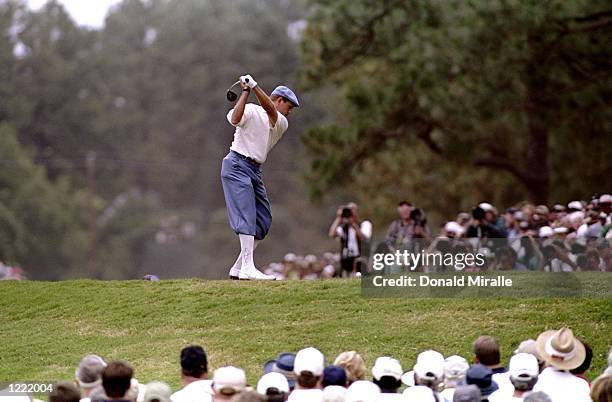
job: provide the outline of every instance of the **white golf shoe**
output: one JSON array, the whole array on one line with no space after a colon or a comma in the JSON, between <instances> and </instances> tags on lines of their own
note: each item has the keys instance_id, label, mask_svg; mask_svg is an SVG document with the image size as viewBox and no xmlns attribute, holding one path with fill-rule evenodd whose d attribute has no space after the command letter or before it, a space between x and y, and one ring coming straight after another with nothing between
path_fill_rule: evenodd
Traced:
<instances>
[{"instance_id":1,"label":"white golf shoe","mask_svg":"<svg viewBox=\"0 0 612 402\"><path fill-rule=\"evenodd\" d=\"M229 275L230 279L234 280L238 280L239 278L240 270L241 269L232 267L229 271Z\"/></svg>"},{"instance_id":2,"label":"white golf shoe","mask_svg":"<svg viewBox=\"0 0 612 402\"><path fill-rule=\"evenodd\" d=\"M237 277L241 280L276 280L275 276L265 274L253 266L252 267L242 268Z\"/></svg>"}]
</instances>

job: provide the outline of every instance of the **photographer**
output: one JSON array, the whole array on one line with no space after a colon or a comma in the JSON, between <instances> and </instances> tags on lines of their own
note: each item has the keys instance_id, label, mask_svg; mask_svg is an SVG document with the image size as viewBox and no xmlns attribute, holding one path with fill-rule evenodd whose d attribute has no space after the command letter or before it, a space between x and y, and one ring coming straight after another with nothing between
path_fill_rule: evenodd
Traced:
<instances>
[{"instance_id":1,"label":"photographer","mask_svg":"<svg viewBox=\"0 0 612 402\"><path fill-rule=\"evenodd\" d=\"M340 240L341 249L340 251L341 273L342 277L346 277L350 275L355 275L358 271L361 272L361 268L358 269L358 259L362 253L362 243L367 241L371 236L371 225L369 221L365 221L360 225L357 220L356 212L357 206L353 203L346 206L342 206L338 208L336 216L329 229L329 236Z\"/></svg>"},{"instance_id":2,"label":"photographer","mask_svg":"<svg viewBox=\"0 0 612 402\"><path fill-rule=\"evenodd\" d=\"M397 211L400 218L391 223L388 229L385 239L385 243L389 252L393 253L397 250L413 250L413 239L419 238L426 239L430 239L429 231L427 227L427 221L423 210L414 208L412 204L407 201L401 201L398 205Z\"/></svg>"},{"instance_id":3,"label":"photographer","mask_svg":"<svg viewBox=\"0 0 612 402\"><path fill-rule=\"evenodd\" d=\"M468 238L486 239L487 241L482 244L488 244L488 247L494 250L507 244L506 232L495 225L487 219L487 212L480 206L478 206L472 210L472 222L468 228L466 236Z\"/></svg>"}]
</instances>

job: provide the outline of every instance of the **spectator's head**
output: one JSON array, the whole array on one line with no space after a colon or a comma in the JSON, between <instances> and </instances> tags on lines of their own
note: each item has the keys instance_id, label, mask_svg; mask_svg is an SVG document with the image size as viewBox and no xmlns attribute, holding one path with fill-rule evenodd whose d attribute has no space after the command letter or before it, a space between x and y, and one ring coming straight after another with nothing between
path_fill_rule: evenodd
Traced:
<instances>
[{"instance_id":1,"label":"spectator's head","mask_svg":"<svg viewBox=\"0 0 612 402\"><path fill-rule=\"evenodd\" d=\"M535 340L531 339L528 339L521 342L517 348L513 353L514 354L523 353L527 353L531 354L536 357L539 367L539 371L542 370L545 362L542 358L537 350L537 344Z\"/></svg>"},{"instance_id":2,"label":"spectator's head","mask_svg":"<svg viewBox=\"0 0 612 402\"><path fill-rule=\"evenodd\" d=\"M263 396L267 397L269 402L281 402L285 400L290 391L288 382L285 376L282 374L274 372L270 372L261 377L257 384L257 392Z\"/></svg>"},{"instance_id":3,"label":"spectator's head","mask_svg":"<svg viewBox=\"0 0 612 402\"><path fill-rule=\"evenodd\" d=\"M401 379L403 372L401 365L399 361L390 357L379 357L375 362L372 371L373 382L380 387L382 393L397 393L401 385Z\"/></svg>"},{"instance_id":4,"label":"spectator's head","mask_svg":"<svg viewBox=\"0 0 612 402\"><path fill-rule=\"evenodd\" d=\"M444 226L444 235L450 238L458 238L462 236L465 232L465 230L463 226L462 227L459 223L452 221L448 221Z\"/></svg>"},{"instance_id":5,"label":"spectator's head","mask_svg":"<svg viewBox=\"0 0 612 402\"><path fill-rule=\"evenodd\" d=\"M570 372L575 375L584 375L590 368L593 356L593 351L589 344L583 341L581 341L585 349L585 356L583 362L579 366L574 369L571 369Z\"/></svg>"},{"instance_id":6,"label":"spectator's head","mask_svg":"<svg viewBox=\"0 0 612 402\"><path fill-rule=\"evenodd\" d=\"M81 398L79 390L74 383L68 382L61 382L54 385L53 389L48 398L49 402L79 402Z\"/></svg>"},{"instance_id":7,"label":"spectator's head","mask_svg":"<svg viewBox=\"0 0 612 402\"><path fill-rule=\"evenodd\" d=\"M608 194L604 194L600 196L598 205L599 205L600 210L605 213L608 214L612 213L612 195Z\"/></svg>"},{"instance_id":8,"label":"spectator's head","mask_svg":"<svg viewBox=\"0 0 612 402\"><path fill-rule=\"evenodd\" d=\"M347 380L346 371L340 366L331 365L324 368L323 374L322 385L324 387L335 385L346 387L347 385Z\"/></svg>"},{"instance_id":9,"label":"spectator's head","mask_svg":"<svg viewBox=\"0 0 612 402\"><path fill-rule=\"evenodd\" d=\"M83 397L87 397L93 388L102 384L102 372L107 365L100 356L91 354L84 357L80 362L75 372L76 380L82 392Z\"/></svg>"},{"instance_id":10,"label":"spectator's head","mask_svg":"<svg viewBox=\"0 0 612 402\"><path fill-rule=\"evenodd\" d=\"M581 365L584 361L586 354L584 345L578 340L574 336L572 332L569 328L561 328L563 329L546 331L540 334L537 340L537 346L538 352L549 365L561 370L571 370Z\"/></svg>"},{"instance_id":11,"label":"spectator's head","mask_svg":"<svg viewBox=\"0 0 612 402\"><path fill-rule=\"evenodd\" d=\"M591 387L591 391L590 395L593 402L612 402L612 375L604 375L597 378L593 383Z\"/></svg>"},{"instance_id":12,"label":"spectator's head","mask_svg":"<svg viewBox=\"0 0 612 402\"><path fill-rule=\"evenodd\" d=\"M170 402L171 390L167 383L154 381L147 384L146 385L144 393L143 402Z\"/></svg>"},{"instance_id":13,"label":"spectator's head","mask_svg":"<svg viewBox=\"0 0 612 402\"><path fill-rule=\"evenodd\" d=\"M484 211L484 218L487 222L492 223L494 223L496 219L497 211L494 206L488 203L484 202L478 205L478 207Z\"/></svg>"},{"instance_id":14,"label":"spectator's head","mask_svg":"<svg viewBox=\"0 0 612 402\"><path fill-rule=\"evenodd\" d=\"M414 381L415 385L422 385L434 389L436 389L438 385L443 379L444 367L445 361L442 354L433 350L428 350L418 354L417 361L413 368L414 374Z\"/></svg>"},{"instance_id":15,"label":"spectator's head","mask_svg":"<svg viewBox=\"0 0 612 402\"><path fill-rule=\"evenodd\" d=\"M231 398L232 402L267 402L270 400L269 399L265 397L254 391L244 391L237 395L232 399Z\"/></svg>"},{"instance_id":16,"label":"spectator's head","mask_svg":"<svg viewBox=\"0 0 612 402\"><path fill-rule=\"evenodd\" d=\"M523 391L528 391L532 390L538 378L539 372L539 367L537 359L534 355L526 353L517 353L510 359L509 370L510 380L516 390Z\"/></svg>"},{"instance_id":17,"label":"spectator's head","mask_svg":"<svg viewBox=\"0 0 612 402\"><path fill-rule=\"evenodd\" d=\"M133 369L130 364L124 361L112 361L105 368L102 373L102 383L105 393L110 400L119 399L123 399L130 388L133 375Z\"/></svg>"},{"instance_id":18,"label":"spectator's head","mask_svg":"<svg viewBox=\"0 0 612 402\"><path fill-rule=\"evenodd\" d=\"M552 402L551 398L545 393L541 391L537 391L539 392L529 392L524 395L523 402Z\"/></svg>"},{"instance_id":19,"label":"spectator's head","mask_svg":"<svg viewBox=\"0 0 612 402\"><path fill-rule=\"evenodd\" d=\"M186 347L181 350L180 359L182 378L189 378L204 379L208 378L207 355L201 346L192 345Z\"/></svg>"},{"instance_id":20,"label":"spectator's head","mask_svg":"<svg viewBox=\"0 0 612 402\"><path fill-rule=\"evenodd\" d=\"M235 396L245 390L246 386L246 377L245 373L242 369L231 366L221 367L214 371L212 386L213 392L216 399L225 400L230 400Z\"/></svg>"},{"instance_id":21,"label":"spectator's head","mask_svg":"<svg viewBox=\"0 0 612 402\"><path fill-rule=\"evenodd\" d=\"M355 220L358 221L358 205L354 202L351 202L347 203L347 208L349 208L352 212L352 214Z\"/></svg>"},{"instance_id":22,"label":"spectator's head","mask_svg":"<svg viewBox=\"0 0 612 402\"><path fill-rule=\"evenodd\" d=\"M455 387L464 380L468 369L469 369L469 365L466 359L462 357L457 355L447 357L444 364L444 382L445 388L453 388Z\"/></svg>"},{"instance_id":23,"label":"spectator's head","mask_svg":"<svg viewBox=\"0 0 612 402\"><path fill-rule=\"evenodd\" d=\"M268 361L264 367L264 373L273 372L279 373L285 376L288 382L289 386L291 390L295 387L296 378L297 378L294 372L294 366L296 354L294 353L280 353L276 360L272 360Z\"/></svg>"},{"instance_id":24,"label":"spectator's head","mask_svg":"<svg viewBox=\"0 0 612 402\"><path fill-rule=\"evenodd\" d=\"M344 402L346 393L347 392L347 388L340 386L336 386L332 385L324 388L323 391L323 402Z\"/></svg>"},{"instance_id":25,"label":"spectator's head","mask_svg":"<svg viewBox=\"0 0 612 402\"><path fill-rule=\"evenodd\" d=\"M491 369L485 365L479 364L473 364L468 370L466 374L466 384L476 385L480 390L482 397L487 397L491 394L498 389L498 385L492 380L493 373Z\"/></svg>"},{"instance_id":26,"label":"spectator's head","mask_svg":"<svg viewBox=\"0 0 612 402\"><path fill-rule=\"evenodd\" d=\"M340 366L344 368L347 374L347 380L349 385L354 382L360 380L364 379L366 371L365 363L362 357L355 351L346 351L348 352L343 352L335 358L334 365Z\"/></svg>"},{"instance_id":27,"label":"spectator's head","mask_svg":"<svg viewBox=\"0 0 612 402\"><path fill-rule=\"evenodd\" d=\"M375 402L379 401L380 391L379 387L375 384L369 381L358 380L353 383L349 386L345 395L345 402Z\"/></svg>"},{"instance_id":28,"label":"spectator's head","mask_svg":"<svg viewBox=\"0 0 612 402\"><path fill-rule=\"evenodd\" d=\"M473 344L474 362L490 367L494 367L499 365L501 360L500 357L500 348L498 343L496 339L490 336L480 336L475 340Z\"/></svg>"},{"instance_id":29,"label":"spectator's head","mask_svg":"<svg viewBox=\"0 0 612 402\"><path fill-rule=\"evenodd\" d=\"M600 260L599 253L595 250L591 249L587 251L586 256L586 268L584 269L591 271L599 271Z\"/></svg>"},{"instance_id":30,"label":"spectator's head","mask_svg":"<svg viewBox=\"0 0 612 402\"><path fill-rule=\"evenodd\" d=\"M433 390L425 386L418 385L409 387L404 390L403 395L404 400L408 401L429 402L436 402L437 400L434 394Z\"/></svg>"},{"instance_id":31,"label":"spectator's head","mask_svg":"<svg viewBox=\"0 0 612 402\"><path fill-rule=\"evenodd\" d=\"M297 376L297 383L300 388L305 389L311 389L319 387L324 368L324 356L320 351L312 347L311 347L300 350L296 355L294 365L294 372Z\"/></svg>"},{"instance_id":32,"label":"spectator's head","mask_svg":"<svg viewBox=\"0 0 612 402\"><path fill-rule=\"evenodd\" d=\"M410 216L410 212L411 212L413 208L412 204L407 201L401 201L398 205L397 211L398 211L399 218L403 220L409 220Z\"/></svg>"},{"instance_id":33,"label":"spectator's head","mask_svg":"<svg viewBox=\"0 0 612 402\"><path fill-rule=\"evenodd\" d=\"M480 402L482 398L480 390L476 385L463 385L457 387L453 395L453 402Z\"/></svg>"},{"instance_id":34,"label":"spectator's head","mask_svg":"<svg viewBox=\"0 0 612 402\"><path fill-rule=\"evenodd\" d=\"M471 215L469 213L465 212L462 212L458 214L455 221L463 227L465 228L469 223L471 219Z\"/></svg>"},{"instance_id":35,"label":"spectator's head","mask_svg":"<svg viewBox=\"0 0 612 402\"><path fill-rule=\"evenodd\" d=\"M498 249L496 253L496 256L498 260L498 270L513 270L515 266L517 259L517 254L514 249L510 247L505 246Z\"/></svg>"}]
</instances>

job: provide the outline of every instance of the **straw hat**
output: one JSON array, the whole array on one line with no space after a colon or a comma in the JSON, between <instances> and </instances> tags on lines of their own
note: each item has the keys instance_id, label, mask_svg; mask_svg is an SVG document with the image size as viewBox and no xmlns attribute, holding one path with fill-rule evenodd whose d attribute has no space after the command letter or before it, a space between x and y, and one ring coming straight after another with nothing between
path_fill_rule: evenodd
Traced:
<instances>
[{"instance_id":1,"label":"straw hat","mask_svg":"<svg viewBox=\"0 0 612 402\"><path fill-rule=\"evenodd\" d=\"M549 365L562 370L570 370L579 366L583 363L586 354L584 345L574 337L572 331L568 328L564 327L559 330L552 330L546 331L540 334L537 340L537 350L540 355Z\"/></svg>"}]
</instances>

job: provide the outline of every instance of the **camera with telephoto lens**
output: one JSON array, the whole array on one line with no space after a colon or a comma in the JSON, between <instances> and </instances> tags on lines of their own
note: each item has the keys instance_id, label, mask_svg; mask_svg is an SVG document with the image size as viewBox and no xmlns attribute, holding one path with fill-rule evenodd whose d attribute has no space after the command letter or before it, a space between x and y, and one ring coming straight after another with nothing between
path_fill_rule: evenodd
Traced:
<instances>
[{"instance_id":1,"label":"camera with telephoto lens","mask_svg":"<svg viewBox=\"0 0 612 402\"><path fill-rule=\"evenodd\" d=\"M425 212L421 209L415 208L410 213L410 217L412 221L413 221L415 226L418 226L425 227L427 220Z\"/></svg>"},{"instance_id":2,"label":"camera with telephoto lens","mask_svg":"<svg viewBox=\"0 0 612 402\"><path fill-rule=\"evenodd\" d=\"M342 210L341 214L341 218L343 218L343 219L352 217L352 211L350 208L346 207L345 206Z\"/></svg>"},{"instance_id":3,"label":"camera with telephoto lens","mask_svg":"<svg viewBox=\"0 0 612 402\"><path fill-rule=\"evenodd\" d=\"M485 212L481 207L477 207L472 210L472 216L475 220L480 221L482 221L485 217Z\"/></svg>"}]
</instances>

